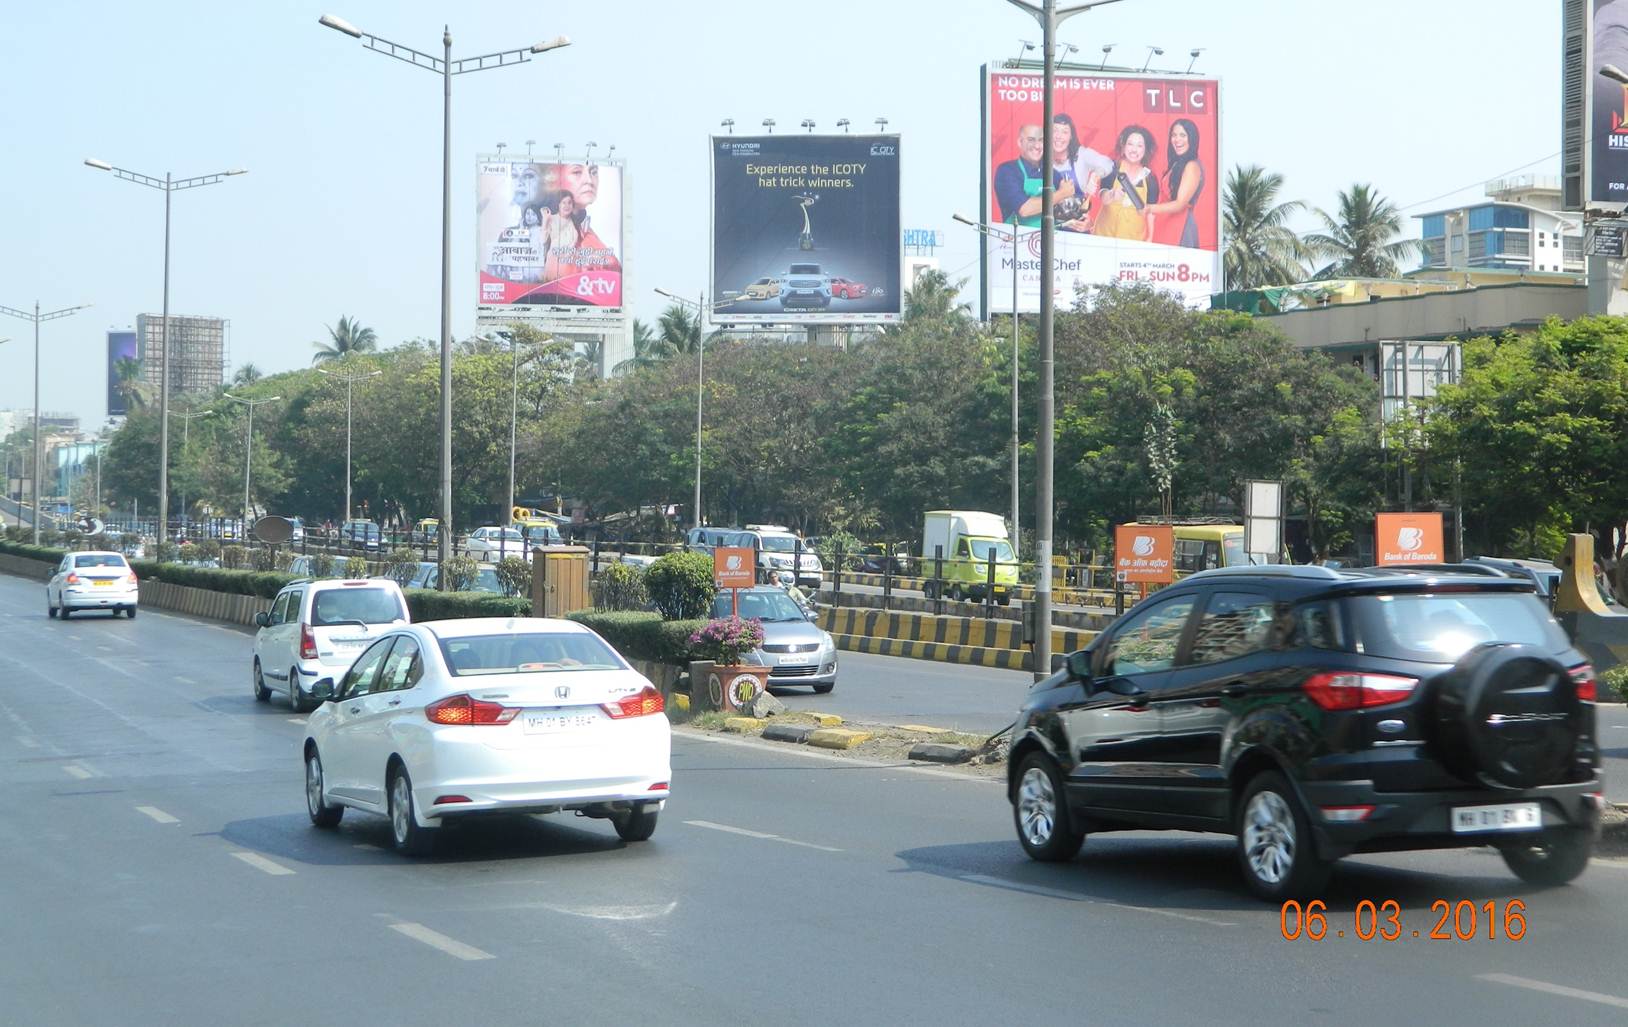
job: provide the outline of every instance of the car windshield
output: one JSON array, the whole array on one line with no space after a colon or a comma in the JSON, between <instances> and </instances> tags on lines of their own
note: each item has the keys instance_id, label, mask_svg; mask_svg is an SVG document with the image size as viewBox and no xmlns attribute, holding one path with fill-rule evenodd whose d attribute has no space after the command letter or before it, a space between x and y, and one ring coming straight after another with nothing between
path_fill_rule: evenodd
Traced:
<instances>
[{"instance_id":1,"label":"car windshield","mask_svg":"<svg viewBox=\"0 0 1628 1027\"><path fill-rule=\"evenodd\" d=\"M479 591L498 593L503 591L501 583L495 567L483 566L479 570L473 589Z\"/></svg>"},{"instance_id":2,"label":"car windshield","mask_svg":"<svg viewBox=\"0 0 1628 1027\"><path fill-rule=\"evenodd\" d=\"M792 264L789 269L789 274L797 275L801 274L814 275L820 274L820 265L814 264Z\"/></svg>"},{"instance_id":3,"label":"car windshield","mask_svg":"<svg viewBox=\"0 0 1628 1027\"><path fill-rule=\"evenodd\" d=\"M519 531L511 528L510 529L492 530L488 533L488 538L518 541L522 541L523 538Z\"/></svg>"},{"instance_id":4,"label":"car windshield","mask_svg":"<svg viewBox=\"0 0 1628 1027\"><path fill-rule=\"evenodd\" d=\"M1009 542L1003 540L996 541L971 538L970 542L974 558L979 561L987 561L992 550L996 562L1012 562L1013 556Z\"/></svg>"},{"instance_id":5,"label":"car windshield","mask_svg":"<svg viewBox=\"0 0 1628 1027\"><path fill-rule=\"evenodd\" d=\"M806 615L790 596L781 591L742 591L738 598L738 615L744 619L755 619L766 622L806 621ZM720 593L715 597L713 617L730 617L732 612L731 596L727 593Z\"/></svg>"},{"instance_id":6,"label":"car windshield","mask_svg":"<svg viewBox=\"0 0 1628 1027\"><path fill-rule=\"evenodd\" d=\"M798 540L793 536L761 535L762 548L766 551L777 552L794 552L798 544ZM807 550L806 545L802 549Z\"/></svg>"},{"instance_id":7,"label":"car windshield","mask_svg":"<svg viewBox=\"0 0 1628 1027\"><path fill-rule=\"evenodd\" d=\"M1242 533L1230 533L1223 536L1222 540L1223 556L1223 566L1229 567L1247 565L1251 563L1244 549L1244 539Z\"/></svg>"},{"instance_id":8,"label":"car windshield","mask_svg":"<svg viewBox=\"0 0 1628 1027\"><path fill-rule=\"evenodd\" d=\"M127 565L121 556L113 554L91 554L74 557L74 566L78 568L99 567L114 567L123 568Z\"/></svg>"},{"instance_id":9,"label":"car windshield","mask_svg":"<svg viewBox=\"0 0 1628 1027\"><path fill-rule=\"evenodd\" d=\"M342 587L319 592L313 604L312 623L316 627L348 622L361 622L365 624L385 624L407 618L393 590L373 587Z\"/></svg>"},{"instance_id":10,"label":"car windshield","mask_svg":"<svg viewBox=\"0 0 1628 1027\"><path fill-rule=\"evenodd\" d=\"M445 638L439 643L448 668L454 676L486 675L587 670L619 670L626 666L612 650L596 636L584 633L525 633Z\"/></svg>"},{"instance_id":11,"label":"car windshield","mask_svg":"<svg viewBox=\"0 0 1628 1027\"><path fill-rule=\"evenodd\" d=\"M1479 593L1407 594L1353 597L1350 604L1363 651L1376 656L1450 664L1475 646L1492 641L1532 645L1557 654L1570 646L1567 637L1542 604L1530 593Z\"/></svg>"}]
</instances>

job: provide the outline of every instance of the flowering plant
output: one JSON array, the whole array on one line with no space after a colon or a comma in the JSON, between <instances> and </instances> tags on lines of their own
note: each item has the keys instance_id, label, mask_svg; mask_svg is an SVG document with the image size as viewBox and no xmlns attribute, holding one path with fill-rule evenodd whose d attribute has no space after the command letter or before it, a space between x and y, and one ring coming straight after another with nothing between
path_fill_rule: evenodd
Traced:
<instances>
[{"instance_id":1,"label":"flowering plant","mask_svg":"<svg viewBox=\"0 0 1628 1027\"><path fill-rule=\"evenodd\" d=\"M761 621L757 619L744 619L733 616L711 620L701 629L690 636L690 646L699 659L709 659L722 666L736 666L745 654L758 649L765 641Z\"/></svg>"}]
</instances>

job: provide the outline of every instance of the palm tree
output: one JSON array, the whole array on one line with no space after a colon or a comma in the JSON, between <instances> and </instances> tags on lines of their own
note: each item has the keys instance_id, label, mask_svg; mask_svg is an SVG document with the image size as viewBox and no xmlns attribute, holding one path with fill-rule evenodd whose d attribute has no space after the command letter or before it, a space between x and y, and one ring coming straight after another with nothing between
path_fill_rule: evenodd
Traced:
<instances>
[{"instance_id":1,"label":"palm tree","mask_svg":"<svg viewBox=\"0 0 1628 1027\"><path fill-rule=\"evenodd\" d=\"M632 327L633 357L618 364L613 373L620 375L635 369L652 366L673 355L673 351L667 347L666 340L655 332L648 323L635 318Z\"/></svg>"},{"instance_id":2,"label":"palm tree","mask_svg":"<svg viewBox=\"0 0 1628 1027\"><path fill-rule=\"evenodd\" d=\"M126 410L144 406L150 397L150 386L143 380L141 363L135 358L122 357L116 361L114 368L115 378L114 391L124 400Z\"/></svg>"},{"instance_id":3,"label":"palm tree","mask_svg":"<svg viewBox=\"0 0 1628 1027\"><path fill-rule=\"evenodd\" d=\"M603 354L603 340L593 339L580 344L580 348L573 351L571 364L574 377L581 378L595 378L600 376L600 365Z\"/></svg>"},{"instance_id":4,"label":"palm tree","mask_svg":"<svg viewBox=\"0 0 1628 1027\"><path fill-rule=\"evenodd\" d=\"M342 315L336 326L327 326L330 338L328 342L312 342L317 351L312 360L312 364L323 363L342 358L350 354L372 352L376 349L377 337L373 329L361 325L359 321Z\"/></svg>"},{"instance_id":5,"label":"palm tree","mask_svg":"<svg viewBox=\"0 0 1628 1027\"><path fill-rule=\"evenodd\" d=\"M946 274L938 269L921 272L913 285L905 291L903 321L963 319L969 316L968 305L959 301L959 291L965 280L951 285Z\"/></svg>"},{"instance_id":6,"label":"palm tree","mask_svg":"<svg viewBox=\"0 0 1628 1027\"><path fill-rule=\"evenodd\" d=\"M263 374L257 366L250 362L239 367L234 373L232 379L232 386L242 386L252 384L262 378Z\"/></svg>"},{"instance_id":7,"label":"palm tree","mask_svg":"<svg viewBox=\"0 0 1628 1027\"><path fill-rule=\"evenodd\" d=\"M1260 165L1236 165L1227 178L1223 207L1224 232L1227 244L1222 258L1227 289L1246 290L1291 284L1305 277L1305 266L1314 256L1304 241L1286 226L1289 218L1305 208L1301 201L1275 202L1283 183L1282 174L1266 172Z\"/></svg>"},{"instance_id":8,"label":"palm tree","mask_svg":"<svg viewBox=\"0 0 1628 1027\"><path fill-rule=\"evenodd\" d=\"M701 320L699 314L692 314L689 308L682 303L673 302L663 311L658 322L658 330L662 348L667 355L694 354L701 347Z\"/></svg>"},{"instance_id":9,"label":"palm tree","mask_svg":"<svg viewBox=\"0 0 1628 1027\"><path fill-rule=\"evenodd\" d=\"M1425 251L1421 239L1396 239L1402 230L1400 210L1366 183L1355 183L1350 190L1339 193L1338 218L1318 209L1317 214L1327 231L1307 235L1304 242L1321 257L1332 258L1330 263L1317 272L1316 278L1346 277L1393 278L1400 274L1400 262L1411 257L1422 257Z\"/></svg>"}]
</instances>

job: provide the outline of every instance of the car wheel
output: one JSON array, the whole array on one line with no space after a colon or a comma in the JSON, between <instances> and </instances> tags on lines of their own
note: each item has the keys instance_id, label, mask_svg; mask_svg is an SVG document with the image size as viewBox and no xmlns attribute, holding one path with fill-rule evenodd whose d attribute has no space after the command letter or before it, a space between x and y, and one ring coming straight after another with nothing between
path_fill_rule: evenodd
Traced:
<instances>
[{"instance_id":1,"label":"car wheel","mask_svg":"<svg viewBox=\"0 0 1628 1027\"><path fill-rule=\"evenodd\" d=\"M995 601L999 606L1006 607L1011 604L1011 598L1010 594L1001 596L997 596Z\"/></svg>"},{"instance_id":2,"label":"car wheel","mask_svg":"<svg viewBox=\"0 0 1628 1027\"><path fill-rule=\"evenodd\" d=\"M59 615L62 620L66 620L70 618L71 612L70 608L66 607L66 605L59 606Z\"/></svg>"},{"instance_id":3,"label":"car wheel","mask_svg":"<svg viewBox=\"0 0 1628 1027\"><path fill-rule=\"evenodd\" d=\"M634 809L613 815L612 822L618 835L623 841L632 842L647 841L653 834L657 825L659 810L652 804L639 804Z\"/></svg>"},{"instance_id":4,"label":"car wheel","mask_svg":"<svg viewBox=\"0 0 1628 1027\"><path fill-rule=\"evenodd\" d=\"M290 699L290 705L295 713L307 713L312 707L303 696L299 685L300 675L297 667L290 667L288 680Z\"/></svg>"},{"instance_id":5,"label":"car wheel","mask_svg":"<svg viewBox=\"0 0 1628 1027\"><path fill-rule=\"evenodd\" d=\"M1329 877L1331 864L1317 855L1309 821L1287 781L1279 773L1267 772L1253 778L1243 793L1236 826L1238 859L1248 888L1259 897L1276 902L1313 896L1320 892Z\"/></svg>"},{"instance_id":6,"label":"car wheel","mask_svg":"<svg viewBox=\"0 0 1628 1027\"><path fill-rule=\"evenodd\" d=\"M936 587L934 581L928 580L922 583L921 588L924 598L931 600L935 597Z\"/></svg>"},{"instance_id":7,"label":"car wheel","mask_svg":"<svg viewBox=\"0 0 1628 1027\"><path fill-rule=\"evenodd\" d=\"M58 615L58 610L50 601L48 595L47 604L47 615L49 619L55 619Z\"/></svg>"},{"instance_id":8,"label":"car wheel","mask_svg":"<svg viewBox=\"0 0 1628 1027\"><path fill-rule=\"evenodd\" d=\"M834 682L830 683L815 684L812 686L814 694L828 694L832 692L834 688Z\"/></svg>"},{"instance_id":9,"label":"car wheel","mask_svg":"<svg viewBox=\"0 0 1628 1027\"><path fill-rule=\"evenodd\" d=\"M323 771L318 751L313 746L305 761L306 794L308 813L313 825L320 828L334 828L340 823L344 810L343 806L331 806L326 803L323 796Z\"/></svg>"},{"instance_id":10,"label":"car wheel","mask_svg":"<svg viewBox=\"0 0 1628 1027\"><path fill-rule=\"evenodd\" d=\"M966 594L960 585L956 584L951 586L948 592L948 597L954 602L963 602Z\"/></svg>"},{"instance_id":11,"label":"car wheel","mask_svg":"<svg viewBox=\"0 0 1628 1027\"><path fill-rule=\"evenodd\" d=\"M1594 844L1594 832L1586 828L1554 828L1542 832L1532 843L1505 846L1500 849L1503 858L1510 870L1523 881L1537 886L1558 886L1568 883L1581 874L1588 864Z\"/></svg>"},{"instance_id":12,"label":"car wheel","mask_svg":"<svg viewBox=\"0 0 1628 1027\"><path fill-rule=\"evenodd\" d=\"M416 856L428 855L433 849L436 835L434 830L420 827L415 820L410 776L404 767L398 766L391 771L388 783L389 813L394 844L397 850L405 854Z\"/></svg>"},{"instance_id":13,"label":"car wheel","mask_svg":"<svg viewBox=\"0 0 1628 1027\"><path fill-rule=\"evenodd\" d=\"M256 659L253 665L253 694L257 702L268 702L271 694L270 690L264 683L261 665Z\"/></svg>"},{"instance_id":14,"label":"car wheel","mask_svg":"<svg viewBox=\"0 0 1628 1027\"><path fill-rule=\"evenodd\" d=\"M1068 861L1076 855L1084 841L1085 833L1074 826L1067 807L1057 765L1045 753L1035 752L1026 757L1019 771L1017 791L1013 805L1015 824L1021 845L1032 859L1044 862Z\"/></svg>"},{"instance_id":15,"label":"car wheel","mask_svg":"<svg viewBox=\"0 0 1628 1027\"><path fill-rule=\"evenodd\" d=\"M125 608L125 613L128 619L134 619L137 614L137 606L132 605Z\"/></svg>"}]
</instances>

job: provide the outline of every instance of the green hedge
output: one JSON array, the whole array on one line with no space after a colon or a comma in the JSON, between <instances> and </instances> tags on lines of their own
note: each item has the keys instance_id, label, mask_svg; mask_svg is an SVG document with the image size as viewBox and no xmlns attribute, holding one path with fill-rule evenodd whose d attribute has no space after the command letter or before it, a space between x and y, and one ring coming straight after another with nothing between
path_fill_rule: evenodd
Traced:
<instances>
[{"instance_id":1,"label":"green hedge","mask_svg":"<svg viewBox=\"0 0 1628 1027\"><path fill-rule=\"evenodd\" d=\"M52 547L5 541L0 541L0 553L55 563L61 560L69 551L64 549Z\"/></svg>"},{"instance_id":2,"label":"green hedge","mask_svg":"<svg viewBox=\"0 0 1628 1027\"><path fill-rule=\"evenodd\" d=\"M685 667L694 658L689 643L690 636L706 624L706 620L663 620L659 613L639 611L578 611L567 615L567 619L580 623L598 633L626 659L651 661Z\"/></svg>"},{"instance_id":3,"label":"green hedge","mask_svg":"<svg viewBox=\"0 0 1628 1027\"><path fill-rule=\"evenodd\" d=\"M486 592L441 592L436 590L415 588L404 590L413 622L486 617L527 617L531 615L531 604L529 598L505 597Z\"/></svg>"},{"instance_id":4,"label":"green hedge","mask_svg":"<svg viewBox=\"0 0 1628 1027\"><path fill-rule=\"evenodd\" d=\"M222 569L144 560L130 560L131 567L140 578L231 594L256 596L269 599L274 598L283 586L301 577L282 572Z\"/></svg>"}]
</instances>

